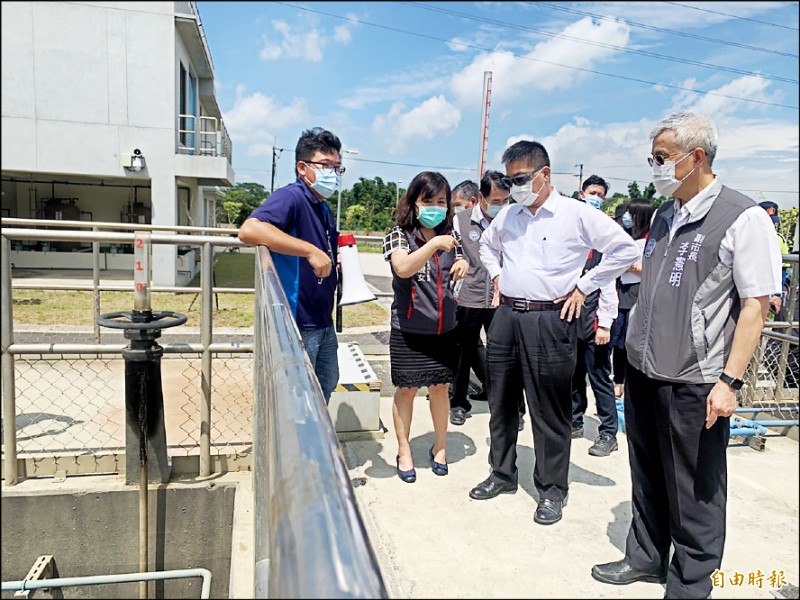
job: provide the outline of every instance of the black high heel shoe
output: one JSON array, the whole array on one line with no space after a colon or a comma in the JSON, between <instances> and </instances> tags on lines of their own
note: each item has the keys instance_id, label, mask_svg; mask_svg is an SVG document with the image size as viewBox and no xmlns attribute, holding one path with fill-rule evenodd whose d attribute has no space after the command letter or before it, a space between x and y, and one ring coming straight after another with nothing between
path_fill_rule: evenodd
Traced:
<instances>
[{"instance_id":1,"label":"black high heel shoe","mask_svg":"<svg viewBox=\"0 0 800 600\"><path fill-rule=\"evenodd\" d=\"M397 474L399 478L403 481L407 483L414 483L416 480L416 472L414 468L406 471L401 470L399 466L399 454L396 457L396 464Z\"/></svg>"},{"instance_id":2,"label":"black high heel shoe","mask_svg":"<svg viewBox=\"0 0 800 600\"><path fill-rule=\"evenodd\" d=\"M429 451L429 456L433 472L438 476L444 476L448 474L448 467L447 463L439 463L435 461L434 456L433 449L434 447L432 446Z\"/></svg>"}]
</instances>

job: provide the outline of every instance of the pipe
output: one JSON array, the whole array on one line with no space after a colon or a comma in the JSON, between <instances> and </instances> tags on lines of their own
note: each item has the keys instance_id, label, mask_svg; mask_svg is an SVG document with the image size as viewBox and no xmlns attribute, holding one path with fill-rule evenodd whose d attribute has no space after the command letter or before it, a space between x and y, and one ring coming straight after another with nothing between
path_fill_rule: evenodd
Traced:
<instances>
[{"instance_id":1,"label":"pipe","mask_svg":"<svg viewBox=\"0 0 800 600\"><path fill-rule=\"evenodd\" d=\"M120 574L32 580L21 580L2 582L2 591L20 591L61 587L71 587L120 583L201 577L203 578L200 599L209 599L210 593L211 579L212 575L210 571L204 568L194 568L142 573L128 573Z\"/></svg>"},{"instance_id":2,"label":"pipe","mask_svg":"<svg viewBox=\"0 0 800 600\"><path fill-rule=\"evenodd\" d=\"M774 420L756 420L752 422L763 427L784 427L797 426L800 424L800 420L796 419L792 420L783 420L778 419Z\"/></svg>"},{"instance_id":3,"label":"pipe","mask_svg":"<svg viewBox=\"0 0 800 600\"><path fill-rule=\"evenodd\" d=\"M206 232L210 232L230 236L238 235L238 229L211 227L183 226L153 225L143 225L138 223L108 222L66 221L18 218L3 219L8 226L25 226L38 227L47 226L67 228L67 227L84 228L91 226L98 226L105 229L130 229L152 231Z\"/></svg>"},{"instance_id":4,"label":"pipe","mask_svg":"<svg viewBox=\"0 0 800 600\"><path fill-rule=\"evenodd\" d=\"M730 424L732 428L749 428L757 430L759 435L764 435L768 432L765 427L751 420L740 418L735 419L737 420L731 420Z\"/></svg>"},{"instance_id":5,"label":"pipe","mask_svg":"<svg viewBox=\"0 0 800 600\"><path fill-rule=\"evenodd\" d=\"M6 352L13 355L24 355L37 354L46 355L69 354L121 354L126 347L122 344L106 344L96 345L92 344L60 343L49 344L45 343L33 343L29 344L17 343L10 346ZM214 354L225 353L252 353L255 346L251 343L233 342L219 342L208 345L209 351ZM204 345L196 343L176 342L161 346L165 354L201 353L206 349Z\"/></svg>"},{"instance_id":6,"label":"pipe","mask_svg":"<svg viewBox=\"0 0 800 600\"><path fill-rule=\"evenodd\" d=\"M755 436L757 432L752 428L744 428L732 427L730 430L730 437L737 436L743 436L748 437Z\"/></svg>"},{"instance_id":7,"label":"pipe","mask_svg":"<svg viewBox=\"0 0 800 600\"><path fill-rule=\"evenodd\" d=\"M21 228L3 228L2 235L13 240L42 241L97 241L110 243L114 242L132 244L134 240L134 233L104 232L91 233L87 232L27 229ZM178 245L199 245L210 243L218 246L241 247L247 246L237 238L216 236L152 233L150 242L154 243Z\"/></svg>"},{"instance_id":8,"label":"pipe","mask_svg":"<svg viewBox=\"0 0 800 600\"><path fill-rule=\"evenodd\" d=\"M735 410L735 413L748 413L771 412L798 412L799 409L798 406L792 406L780 407L770 406L768 407L762 407L758 408L754 407L749 407L739 408Z\"/></svg>"}]
</instances>

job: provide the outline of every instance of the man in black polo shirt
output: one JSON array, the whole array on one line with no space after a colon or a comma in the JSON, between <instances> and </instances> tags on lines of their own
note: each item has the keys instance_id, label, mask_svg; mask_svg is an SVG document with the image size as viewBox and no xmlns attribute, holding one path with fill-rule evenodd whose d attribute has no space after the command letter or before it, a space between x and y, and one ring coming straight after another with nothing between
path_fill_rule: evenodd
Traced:
<instances>
[{"instance_id":1,"label":"man in black polo shirt","mask_svg":"<svg viewBox=\"0 0 800 600\"><path fill-rule=\"evenodd\" d=\"M325 201L339 188L339 177L345 170L340 160L341 143L337 136L326 130L315 128L302 133L295 150L297 179L292 183L273 192L263 204L250 215L240 229L239 239L249 246L264 245L271 250L273 260L306 349L327 403L338 382L338 343L332 317L337 278L335 266L338 247L338 235L331 209Z\"/></svg>"}]
</instances>

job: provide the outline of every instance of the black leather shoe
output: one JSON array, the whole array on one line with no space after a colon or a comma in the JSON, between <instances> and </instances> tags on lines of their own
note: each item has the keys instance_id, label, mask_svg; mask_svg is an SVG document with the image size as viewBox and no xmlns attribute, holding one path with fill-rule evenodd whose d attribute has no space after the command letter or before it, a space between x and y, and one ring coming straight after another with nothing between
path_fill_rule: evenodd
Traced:
<instances>
[{"instance_id":1,"label":"black leather shoe","mask_svg":"<svg viewBox=\"0 0 800 600\"><path fill-rule=\"evenodd\" d=\"M464 408L456 406L450 409L450 415L449 419L451 424L456 425L462 425L465 423L467 416L467 412Z\"/></svg>"},{"instance_id":2,"label":"black leather shoe","mask_svg":"<svg viewBox=\"0 0 800 600\"><path fill-rule=\"evenodd\" d=\"M626 558L618 561L592 566L592 577L600 582L617 585L625 585L636 582L666 583L666 570L640 571L632 568Z\"/></svg>"},{"instance_id":3,"label":"black leather shoe","mask_svg":"<svg viewBox=\"0 0 800 600\"><path fill-rule=\"evenodd\" d=\"M541 499L534 514L534 521L539 524L548 525L558 522L562 517L562 509L563 503L559 501L548 499Z\"/></svg>"},{"instance_id":4,"label":"black leather shoe","mask_svg":"<svg viewBox=\"0 0 800 600\"><path fill-rule=\"evenodd\" d=\"M468 399L474 401L488 401L488 395L485 389L482 388L479 392L473 393L468 394Z\"/></svg>"},{"instance_id":5,"label":"black leather shoe","mask_svg":"<svg viewBox=\"0 0 800 600\"><path fill-rule=\"evenodd\" d=\"M495 481L490 477L476 486L469 492L469 496L474 499L482 500L494 498L501 493L515 493L519 485L515 482L503 482Z\"/></svg>"}]
</instances>

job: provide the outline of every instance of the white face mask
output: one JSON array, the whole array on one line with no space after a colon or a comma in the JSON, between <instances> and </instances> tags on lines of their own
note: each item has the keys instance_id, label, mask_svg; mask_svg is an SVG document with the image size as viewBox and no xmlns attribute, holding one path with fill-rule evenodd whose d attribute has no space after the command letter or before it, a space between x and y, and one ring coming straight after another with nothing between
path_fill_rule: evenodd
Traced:
<instances>
[{"instance_id":1,"label":"white face mask","mask_svg":"<svg viewBox=\"0 0 800 600\"><path fill-rule=\"evenodd\" d=\"M533 181L538 177L538 173L536 173L528 184L520 186L512 185L510 193L511 197L518 203L524 206L528 207L532 205L537 201L544 184L540 187L539 192L532 192Z\"/></svg>"},{"instance_id":2,"label":"white face mask","mask_svg":"<svg viewBox=\"0 0 800 600\"><path fill-rule=\"evenodd\" d=\"M694 171L696 167L680 180L675 179L675 166L693 153L689 152L682 158L676 162L665 161L663 167L654 162L653 165L652 181L657 193L662 196L673 196L684 180L690 176Z\"/></svg>"},{"instance_id":3,"label":"white face mask","mask_svg":"<svg viewBox=\"0 0 800 600\"><path fill-rule=\"evenodd\" d=\"M454 211L455 213L459 213L467 209L466 208L466 207L462 205L454 205Z\"/></svg>"}]
</instances>

